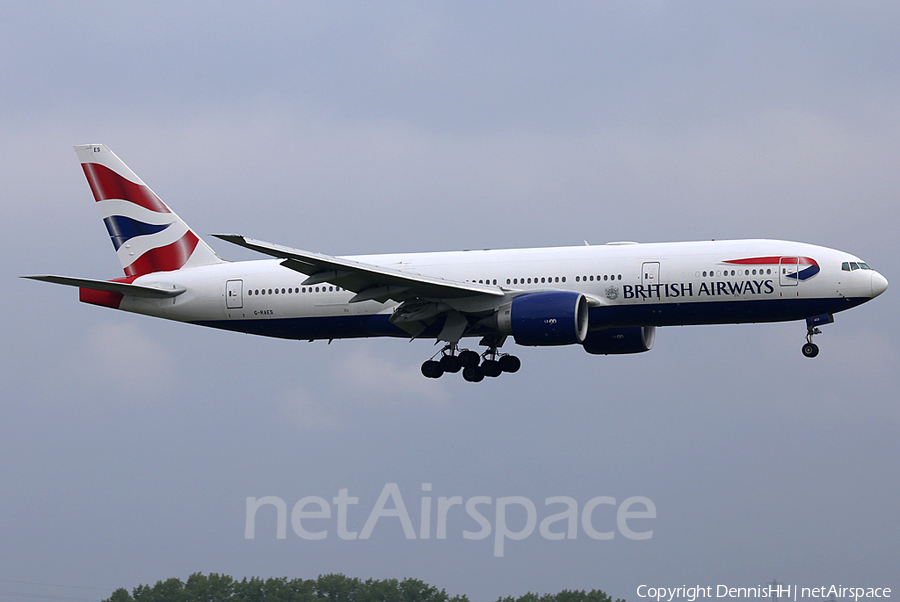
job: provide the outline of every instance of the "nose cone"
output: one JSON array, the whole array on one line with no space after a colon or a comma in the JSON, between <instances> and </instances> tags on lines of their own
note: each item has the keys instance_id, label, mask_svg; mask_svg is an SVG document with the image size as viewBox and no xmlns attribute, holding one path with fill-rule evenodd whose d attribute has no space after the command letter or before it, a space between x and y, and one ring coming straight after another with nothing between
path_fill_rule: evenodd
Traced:
<instances>
[{"instance_id":1,"label":"nose cone","mask_svg":"<svg viewBox=\"0 0 900 602\"><path fill-rule=\"evenodd\" d=\"M871 284L872 288L872 298L876 297L885 292L888 287L888 282L886 278L877 272L873 271L872 276L872 280Z\"/></svg>"}]
</instances>

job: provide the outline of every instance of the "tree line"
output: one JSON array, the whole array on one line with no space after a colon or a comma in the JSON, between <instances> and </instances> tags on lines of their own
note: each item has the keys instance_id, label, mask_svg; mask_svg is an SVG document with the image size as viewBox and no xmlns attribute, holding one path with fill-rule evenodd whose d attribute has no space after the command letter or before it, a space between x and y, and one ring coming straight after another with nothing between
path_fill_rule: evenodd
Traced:
<instances>
[{"instance_id":1,"label":"tree line","mask_svg":"<svg viewBox=\"0 0 900 602\"><path fill-rule=\"evenodd\" d=\"M338 574L320 575L317 579L259 578L245 578L239 581L227 575L194 573L184 582L176 578L159 581L153 586L139 585L130 592L123 588L117 589L105 602L356 602L469 602L467 595L449 597L445 591L415 579L362 580ZM626 602L621 599L614 600L604 592L595 589L590 591L578 590L564 590L555 594L525 594L519 597L501 597L496 602Z\"/></svg>"}]
</instances>

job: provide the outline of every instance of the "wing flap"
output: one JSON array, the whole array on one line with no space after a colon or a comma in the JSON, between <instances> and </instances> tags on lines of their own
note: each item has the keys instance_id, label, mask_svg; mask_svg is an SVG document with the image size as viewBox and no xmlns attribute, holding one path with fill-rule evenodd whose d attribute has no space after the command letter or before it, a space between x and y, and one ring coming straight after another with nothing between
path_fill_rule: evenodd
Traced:
<instances>
[{"instance_id":1,"label":"wing flap","mask_svg":"<svg viewBox=\"0 0 900 602\"><path fill-rule=\"evenodd\" d=\"M335 283L344 280L353 275L352 272L345 270L328 270L326 271L318 272L310 276L301 283L302 286L310 286L327 282ZM282 264L290 268L289 262L292 260L287 260ZM303 273L300 269L294 271L300 271Z\"/></svg>"},{"instance_id":2,"label":"wing flap","mask_svg":"<svg viewBox=\"0 0 900 602\"><path fill-rule=\"evenodd\" d=\"M407 287L383 286L376 286L361 290L349 300L349 303L356 303L369 300L375 300L383 303L388 299L398 297L410 289Z\"/></svg>"}]
</instances>

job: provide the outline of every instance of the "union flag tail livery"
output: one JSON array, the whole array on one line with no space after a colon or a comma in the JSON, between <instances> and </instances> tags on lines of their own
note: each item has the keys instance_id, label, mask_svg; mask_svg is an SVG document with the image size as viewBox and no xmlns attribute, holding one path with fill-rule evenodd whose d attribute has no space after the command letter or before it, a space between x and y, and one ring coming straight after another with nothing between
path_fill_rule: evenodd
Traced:
<instances>
[{"instance_id":1,"label":"union flag tail livery","mask_svg":"<svg viewBox=\"0 0 900 602\"><path fill-rule=\"evenodd\" d=\"M127 277L136 277L151 273L177 270L182 268L217 264L223 262L158 196L104 144L76 145L75 149L123 269Z\"/></svg>"},{"instance_id":2,"label":"union flag tail livery","mask_svg":"<svg viewBox=\"0 0 900 602\"><path fill-rule=\"evenodd\" d=\"M475 382L519 370L519 358L498 351L510 336L520 346L580 345L587 353L601 355L646 352L653 346L657 327L678 325L806 321L804 356L812 358L820 351L811 339L835 314L871 300L886 291L889 282L859 258L842 251L799 242L772 240L724 240L653 244L619 243L566 247L393 254L341 257L310 252L233 235L216 235L221 239L259 252L271 258L238 262L223 261L105 145L77 145L76 151L126 276L111 280L42 275L25 277L79 288L79 299L87 303L215 328L286 339L321 340L388 336L440 340L445 345L421 366L423 375L430 378L460 372L466 381ZM481 353L459 347L463 339L476 337L486 349Z\"/></svg>"}]
</instances>

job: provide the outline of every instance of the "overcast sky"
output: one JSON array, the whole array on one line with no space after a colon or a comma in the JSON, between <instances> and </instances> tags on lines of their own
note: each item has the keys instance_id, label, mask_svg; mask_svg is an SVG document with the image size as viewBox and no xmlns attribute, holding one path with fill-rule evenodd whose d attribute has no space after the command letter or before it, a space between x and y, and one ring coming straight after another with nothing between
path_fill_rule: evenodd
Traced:
<instances>
[{"instance_id":1,"label":"overcast sky","mask_svg":"<svg viewBox=\"0 0 900 602\"><path fill-rule=\"evenodd\" d=\"M632 601L640 584L753 587L773 580L806 588L832 584L900 589L898 343L895 291L837 317L816 340L822 351L814 361L801 356L805 324L661 328L651 353L597 358L578 348L517 348L523 370L472 386L457 376L426 381L418 366L436 350L428 341L277 341L195 327L80 304L73 289L16 279L36 272L109 279L123 275L71 146L105 142L199 233L232 232L333 255L384 252L763 237L816 243L857 254L897 286L900 179L900 7L896 2L558 3L88 3L4 3L0 11L0 129L2 133L2 371L4 419L0 423L0 598L16 600L32 595L100 600L113 590L196 572L312 578L331 571L362 578L414 577L476 601L523 593L596 588ZM290 511L302 497L357 497L346 528L357 532L394 482L418 532L422 499L491 497L480 509L496 529L484 540L464 538L480 526L457 505L448 515L447 536L409 539L398 517L381 517L368 539L340 539L336 519L308 519L309 530L328 530L321 541L302 539L291 528L278 540L273 506L259 510L254 539L245 537L247 498L278 497ZM496 554L497 499L515 496L535 503L538 521L564 509L546 498L568 496L581 508L599 496L648 498L658 516L627 523L652 538L632 541L618 531L614 506L597 505L592 524L614 538L593 540L578 521L576 539L552 540L535 531ZM226 259L253 259L254 254L214 239L210 243ZM525 507L510 505L509 529L525 528Z\"/></svg>"}]
</instances>

